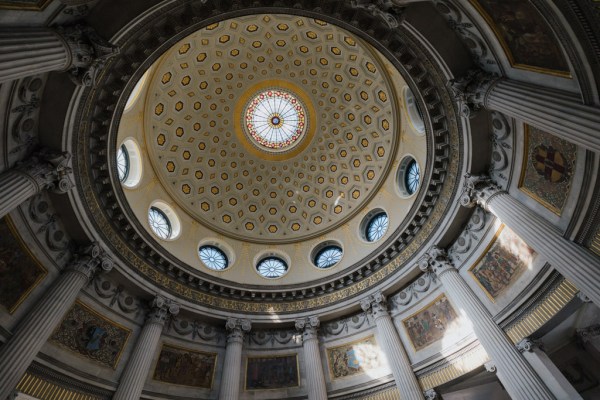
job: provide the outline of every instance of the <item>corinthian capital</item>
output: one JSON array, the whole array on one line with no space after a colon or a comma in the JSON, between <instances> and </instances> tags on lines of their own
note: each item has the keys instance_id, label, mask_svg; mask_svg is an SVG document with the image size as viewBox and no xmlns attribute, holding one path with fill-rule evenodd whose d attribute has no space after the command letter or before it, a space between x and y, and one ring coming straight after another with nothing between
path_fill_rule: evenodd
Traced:
<instances>
[{"instance_id":1,"label":"corinthian capital","mask_svg":"<svg viewBox=\"0 0 600 400\"><path fill-rule=\"evenodd\" d=\"M71 189L74 185L71 179L72 169L70 166L71 155L67 152L56 152L48 150L42 150L31 155L28 159L17 166L17 169L29 177L38 186L38 191L51 190L57 193L65 193Z\"/></svg>"},{"instance_id":2,"label":"corinthian capital","mask_svg":"<svg viewBox=\"0 0 600 400\"><path fill-rule=\"evenodd\" d=\"M109 272L113 267L113 261L102 250L98 244L94 243L81 249L74 255L74 259L66 270L69 271L74 271L83 274L90 280L97 274L101 272Z\"/></svg>"},{"instance_id":3,"label":"corinthian capital","mask_svg":"<svg viewBox=\"0 0 600 400\"><path fill-rule=\"evenodd\" d=\"M445 250L440 248L434 245L418 262L420 269L425 272L430 271L434 273L438 276L445 272L456 268L454 266L450 261Z\"/></svg>"},{"instance_id":4,"label":"corinthian capital","mask_svg":"<svg viewBox=\"0 0 600 400\"><path fill-rule=\"evenodd\" d=\"M483 175L476 175L466 174L464 178L464 183L463 192L460 199L461 205L468 208L471 208L477 205L488 211L488 203L491 198L502 191L489 176Z\"/></svg>"},{"instance_id":5,"label":"corinthian capital","mask_svg":"<svg viewBox=\"0 0 600 400\"><path fill-rule=\"evenodd\" d=\"M93 86L96 82L96 77L107 61L119 53L119 49L102 38L89 26L77 25L69 27L60 27L55 30L66 44L71 57L69 70L75 83L86 86Z\"/></svg>"},{"instance_id":6,"label":"corinthian capital","mask_svg":"<svg viewBox=\"0 0 600 400\"><path fill-rule=\"evenodd\" d=\"M464 76L452 80L448 83L455 98L460 104L460 110L462 115L468 118L485 106L486 95L493 86L500 78L483 70L476 69L468 71Z\"/></svg>"},{"instance_id":7,"label":"corinthian capital","mask_svg":"<svg viewBox=\"0 0 600 400\"><path fill-rule=\"evenodd\" d=\"M162 325L164 325L167 319L178 314L180 309L178 304L175 302L159 295L157 295L152 301L150 305L150 310L147 316L147 323L156 323Z\"/></svg>"},{"instance_id":8,"label":"corinthian capital","mask_svg":"<svg viewBox=\"0 0 600 400\"><path fill-rule=\"evenodd\" d=\"M382 292L378 292L373 295L370 295L365 298L361 300L360 304L363 311L367 311L371 310L372 315L376 319L379 317L386 316L388 315L387 304L385 296Z\"/></svg>"},{"instance_id":9,"label":"corinthian capital","mask_svg":"<svg viewBox=\"0 0 600 400\"><path fill-rule=\"evenodd\" d=\"M238 341L242 343L245 334L251 330L251 321L247 319L240 319L231 317L227 319L226 324L226 329L228 332L228 342Z\"/></svg>"},{"instance_id":10,"label":"corinthian capital","mask_svg":"<svg viewBox=\"0 0 600 400\"><path fill-rule=\"evenodd\" d=\"M320 322L317 316L313 316L305 318L297 319L295 322L295 327L298 331L302 332L303 341L317 338L317 331L320 325Z\"/></svg>"}]
</instances>

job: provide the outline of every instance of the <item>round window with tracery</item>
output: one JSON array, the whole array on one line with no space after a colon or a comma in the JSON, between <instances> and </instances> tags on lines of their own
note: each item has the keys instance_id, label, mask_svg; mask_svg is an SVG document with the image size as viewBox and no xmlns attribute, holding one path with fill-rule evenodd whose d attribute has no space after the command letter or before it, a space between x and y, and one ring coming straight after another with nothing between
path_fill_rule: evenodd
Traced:
<instances>
[{"instance_id":1,"label":"round window with tracery","mask_svg":"<svg viewBox=\"0 0 600 400\"><path fill-rule=\"evenodd\" d=\"M246 129L253 142L261 147L271 151L287 151L300 142L307 129L307 117L304 105L296 96L289 92L281 89L268 89L260 92L250 100L245 110L244 119Z\"/></svg>"}]
</instances>

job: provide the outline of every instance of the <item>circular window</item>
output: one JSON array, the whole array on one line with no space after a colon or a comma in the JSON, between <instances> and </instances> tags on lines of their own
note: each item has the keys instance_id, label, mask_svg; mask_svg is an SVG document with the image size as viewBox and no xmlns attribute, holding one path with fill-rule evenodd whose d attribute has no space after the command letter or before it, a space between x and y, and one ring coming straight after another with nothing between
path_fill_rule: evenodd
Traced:
<instances>
[{"instance_id":1,"label":"circular window","mask_svg":"<svg viewBox=\"0 0 600 400\"><path fill-rule=\"evenodd\" d=\"M370 218L366 224L365 231L365 237L367 241L372 242L377 241L382 238L387 231L389 223L388 215L384 212L379 212Z\"/></svg>"},{"instance_id":2,"label":"circular window","mask_svg":"<svg viewBox=\"0 0 600 400\"><path fill-rule=\"evenodd\" d=\"M129 174L130 164L129 159L129 155L126 147L122 144L117 151L117 167L118 175L120 182L126 181Z\"/></svg>"},{"instance_id":3,"label":"circular window","mask_svg":"<svg viewBox=\"0 0 600 400\"><path fill-rule=\"evenodd\" d=\"M220 271L226 269L229 265L229 261L227 256L222 250L217 247L209 245L205 245L198 248L199 256L201 260L209 269L216 270Z\"/></svg>"},{"instance_id":4,"label":"circular window","mask_svg":"<svg viewBox=\"0 0 600 400\"><path fill-rule=\"evenodd\" d=\"M147 70L136 84L131 93L126 103L125 108L125 112L129 111L136 102L139 97L141 93L149 74L149 70Z\"/></svg>"},{"instance_id":5,"label":"circular window","mask_svg":"<svg viewBox=\"0 0 600 400\"><path fill-rule=\"evenodd\" d=\"M343 251L341 247L334 245L327 245L321 249L317 252L314 258L314 264L319 268L326 269L332 267L338 263L341 259L343 255Z\"/></svg>"},{"instance_id":6,"label":"circular window","mask_svg":"<svg viewBox=\"0 0 600 400\"><path fill-rule=\"evenodd\" d=\"M159 238L164 239L170 239L172 235L172 228L171 223L169 219L165 213L160 209L154 206L149 209L148 215L148 221L150 226L153 231Z\"/></svg>"},{"instance_id":7,"label":"circular window","mask_svg":"<svg viewBox=\"0 0 600 400\"><path fill-rule=\"evenodd\" d=\"M420 168L418 162L411 156L407 156L400 162L400 167L398 171L398 186L400 190L402 197L408 197L416 193L419 187L420 183Z\"/></svg>"},{"instance_id":8,"label":"circular window","mask_svg":"<svg viewBox=\"0 0 600 400\"><path fill-rule=\"evenodd\" d=\"M282 151L290 149L300 141L306 131L307 123L305 107L297 97L288 91L277 89L270 89L261 92L251 99L246 108L244 116L245 126L250 137L258 145L271 151Z\"/></svg>"},{"instance_id":9,"label":"circular window","mask_svg":"<svg viewBox=\"0 0 600 400\"><path fill-rule=\"evenodd\" d=\"M276 257L268 257L261 260L256 267L259 274L264 277L269 279L278 278L284 275L288 271L288 266L286 262L280 258Z\"/></svg>"},{"instance_id":10,"label":"circular window","mask_svg":"<svg viewBox=\"0 0 600 400\"><path fill-rule=\"evenodd\" d=\"M412 126L419 134L423 134L425 131L425 126L422 112L420 108L412 91L407 87L404 90L404 101L409 121Z\"/></svg>"},{"instance_id":11,"label":"circular window","mask_svg":"<svg viewBox=\"0 0 600 400\"><path fill-rule=\"evenodd\" d=\"M136 142L132 139L127 139L118 147L116 156L117 170L117 174L120 181L126 188L133 188L141 181L142 173L142 163L140 150Z\"/></svg>"}]
</instances>

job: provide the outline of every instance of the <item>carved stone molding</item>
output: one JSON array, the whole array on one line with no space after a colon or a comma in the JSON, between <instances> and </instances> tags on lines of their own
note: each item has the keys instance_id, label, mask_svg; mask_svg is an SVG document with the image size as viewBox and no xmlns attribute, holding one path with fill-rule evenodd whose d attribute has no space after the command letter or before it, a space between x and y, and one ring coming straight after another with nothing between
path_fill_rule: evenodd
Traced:
<instances>
[{"instance_id":1,"label":"carved stone molding","mask_svg":"<svg viewBox=\"0 0 600 400\"><path fill-rule=\"evenodd\" d=\"M75 186L71 177L73 171L70 165L71 157L70 153L66 152L56 152L51 150L43 149L32 154L24 161L18 164L16 169L24 174L35 183L38 189L37 191L50 190L56 193L65 193Z\"/></svg>"},{"instance_id":2,"label":"carved stone molding","mask_svg":"<svg viewBox=\"0 0 600 400\"><path fill-rule=\"evenodd\" d=\"M485 363L484 366L487 372L494 373L498 372L497 371L496 364L492 361Z\"/></svg>"},{"instance_id":3,"label":"carved stone molding","mask_svg":"<svg viewBox=\"0 0 600 400\"><path fill-rule=\"evenodd\" d=\"M389 316L386 297L380 291L376 293L368 296L360 301L361 308L366 312L370 311L374 319L381 318L379 317Z\"/></svg>"},{"instance_id":4,"label":"carved stone molding","mask_svg":"<svg viewBox=\"0 0 600 400\"><path fill-rule=\"evenodd\" d=\"M418 300L421 296L425 296L428 292L437 286L437 278L434 272L427 271L399 292L389 298L390 310L395 310L408 305L414 300Z\"/></svg>"},{"instance_id":5,"label":"carved stone molding","mask_svg":"<svg viewBox=\"0 0 600 400\"><path fill-rule=\"evenodd\" d=\"M86 276L88 280L94 279L95 275L101 272L109 272L113 267L113 260L106 256L98 244L91 244L80 249L75 255L74 259L70 264L67 271L74 271L82 274Z\"/></svg>"},{"instance_id":6,"label":"carved stone molding","mask_svg":"<svg viewBox=\"0 0 600 400\"><path fill-rule=\"evenodd\" d=\"M518 351L519 350L521 353L526 352L533 352L535 348L537 348L543 351L544 351L543 343L539 341L538 341L528 337L524 338L515 345Z\"/></svg>"},{"instance_id":7,"label":"carved stone molding","mask_svg":"<svg viewBox=\"0 0 600 400\"><path fill-rule=\"evenodd\" d=\"M595 324L581 329L577 329L576 333L580 341L584 344L588 343L590 341L599 337L600 335L600 324Z\"/></svg>"},{"instance_id":8,"label":"carved stone molding","mask_svg":"<svg viewBox=\"0 0 600 400\"><path fill-rule=\"evenodd\" d=\"M476 207L468 223L463 231L454 242L449 249L448 252L449 257L454 261L462 261L467 258L470 251L482 238L485 232L484 229L489 219L489 214L480 207Z\"/></svg>"},{"instance_id":9,"label":"carved stone molding","mask_svg":"<svg viewBox=\"0 0 600 400\"><path fill-rule=\"evenodd\" d=\"M439 398L437 392L433 389L429 389L425 391L424 390L423 394L426 400L434 400Z\"/></svg>"}]
</instances>

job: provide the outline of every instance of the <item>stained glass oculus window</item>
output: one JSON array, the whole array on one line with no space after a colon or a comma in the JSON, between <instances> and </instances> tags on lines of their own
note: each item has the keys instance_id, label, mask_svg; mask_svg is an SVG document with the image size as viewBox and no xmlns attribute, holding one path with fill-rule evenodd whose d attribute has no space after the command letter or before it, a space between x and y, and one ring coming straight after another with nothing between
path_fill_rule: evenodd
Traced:
<instances>
[{"instance_id":1,"label":"stained glass oculus window","mask_svg":"<svg viewBox=\"0 0 600 400\"><path fill-rule=\"evenodd\" d=\"M259 274L266 278L277 278L283 276L287 272L288 268L287 263L283 260L277 257L268 257L261 260L256 267Z\"/></svg>"},{"instance_id":2,"label":"stained glass oculus window","mask_svg":"<svg viewBox=\"0 0 600 400\"><path fill-rule=\"evenodd\" d=\"M280 89L271 89L258 93L248 104L245 111L244 122L248 133L255 142L261 146L271 150L286 150L298 143L306 131L307 123L305 107L298 98L291 93Z\"/></svg>"},{"instance_id":3,"label":"stained glass oculus window","mask_svg":"<svg viewBox=\"0 0 600 400\"><path fill-rule=\"evenodd\" d=\"M407 193L411 195L417 191L420 181L420 169L418 163L413 158L409 163L406 169L404 178L405 182L404 182Z\"/></svg>"},{"instance_id":4,"label":"stained glass oculus window","mask_svg":"<svg viewBox=\"0 0 600 400\"><path fill-rule=\"evenodd\" d=\"M384 212L380 212L371 218L368 222L366 226L365 236L368 242L374 242L382 238L388 229L389 221L388 215Z\"/></svg>"},{"instance_id":5,"label":"stained glass oculus window","mask_svg":"<svg viewBox=\"0 0 600 400\"><path fill-rule=\"evenodd\" d=\"M202 262L209 268L213 270L225 270L228 266L228 259L225 253L220 249L214 246L208 245L204 245L199 248L199 256Z\"/></svg>"},{"instance_id":6,"label":"stained glass oculus window","mask_svg":"<svg viewBox=\"0 0 600 400\"><path fill-rule=\"evenodd\" d=\"M338 246L332 246L327 246L318 251L315 257L314 262L317 267L325 269L333 266L337 264L341 260L343 253L342 249Z\"/></svg>"},{"instance_id":7,"label":"stained glass oculus window","mask_svg":"<svg viewBox=\"0 0 600 400\"><path fill-rule=\"evenodd\" d=\"M130 166L129 155L127 149L123 143L117 151L117 169L118 175L120 182L125 182L129 175Z\"/></svg>"},{"instance_id":8,"label":"stained glass oculus window","mask_svg":"<svg viewBox=\"0 0 600 400\"><path fill-rule=\"evenodd\" d=\"M151 207L148 213L148 221L150 226L152 230L159 238L164 239L170 239L172 234L172 227L170 222L167 216L163 211L156 207Z\"/></svg>"}]
</instances>

